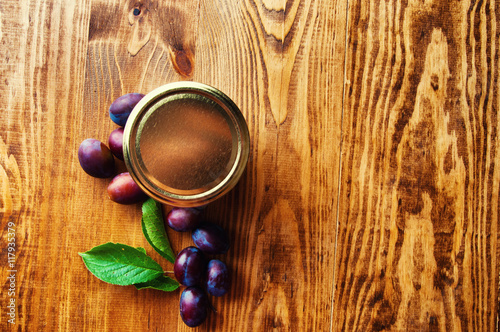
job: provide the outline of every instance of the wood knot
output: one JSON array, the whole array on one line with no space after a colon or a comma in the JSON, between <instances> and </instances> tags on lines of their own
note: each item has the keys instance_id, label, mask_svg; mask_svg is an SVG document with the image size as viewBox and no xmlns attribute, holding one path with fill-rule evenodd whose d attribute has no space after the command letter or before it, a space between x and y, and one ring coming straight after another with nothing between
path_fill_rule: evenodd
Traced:
<instances>
[{"instance_id":1,"label":"wood knot","mask_svg":"<svg viewBox=\"0 0 500 332\"><path fill-rule=\"evenodd\" d=\"M185 77L191 77L193 70L193 56L192 52L188 49L181 48L179 49L174 49L171 53L171 59L174 67L177 72L181 75Z\"/></svg>"},{"instance_id":2,"label":"wood knot","mask_svg":"<svg viewBox=\"0 0 500 332\"><path fill-rule=\"evenodd\" d=\"M148 9L144 4L136 4L135 6L131 7L129 7L128 16L128 20L130 25L134 25L135 23L139 21L139 22L147 15Z\"/></svg>"}]
</instances>

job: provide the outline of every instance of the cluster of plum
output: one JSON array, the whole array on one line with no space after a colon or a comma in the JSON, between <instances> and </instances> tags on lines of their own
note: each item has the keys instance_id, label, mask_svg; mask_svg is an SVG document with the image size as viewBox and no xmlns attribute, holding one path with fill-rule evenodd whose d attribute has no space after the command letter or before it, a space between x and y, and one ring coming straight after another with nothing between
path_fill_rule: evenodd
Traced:
<instances>
[{"instance_id":1,"label":"cluster of plum","mask_svg":"<svg viewBox=\"0 0 500 332\"><path fill-rule=\"evenodd\" d=\"M178 208L174 207L168 214L166 220L167 225L174 230L180 232L192 231L192 236L195 246L190 246L179 252L174 263L174 274L179 283L186 286L180 297L180 315L187 326L194 327L203 323L211 306L207 293L217 297L224 295L229 290L230 282L228 268L222 261L215 259L208 260L207 255L215 255L227 253L230 245L229 237L221 227L212 223L202 221L202 208ZM114 177L108 186L107 190L109 198L113 201L122 204L132 204L140 202L148 198L127 172L116 175L115 164L115 158L123 161L123 129L131 112L135 106L145 95L137 93L130 93L120 97L113 102L109 109L110 119L121 127L112 131L108 140L108 146L98 140L90 138L83 141L78 149L78 156L80 164L84 171L93 177L104 178Z\"/></svg>"},{"instance_id":2,"label":"cluster of plum","mask_svg":"<svg viewBox=\"0 0 500 332\"><path fill-rule=\"evenodd\" d=\"M113 201L122 204L132 204L140 202L146 198L145 194L133 180L128 172L121 173L116 176L115 163L115 157L123 162L123 129L130 114L135 106L145 95L138 93L129 93L118 98L112 103L109 109L109 113L111 120L121 127L112 131L108 140L108 146L96 139L90 138L83 141L80 146L78 152L79 161L81 166L86 173L94 177L101 178L108 178L114 176L107 189L109 198Z\"/></svg>"},{"instance_id":3,"label":"cluster of plum","mask_svg":"<svg viewBox=\"0 0 500 332\"><path fill-rule=\"evenodd\" d=\"M218 225L202 221L201 210L196 208L173 208L168 214L166 220L168 226L176 231L183 232L192 231L192 238L195 246L190 246L179 252L174 263L174 276L182 285L186 286L180 297L180 315L186 325L194 327L203 323L211 306L207 294L218 297L223 296L229 290L230 284L229 272L227 266L221 261L217 259L207 259L207 255L225 254L229 249L230 243L227 233Z\"/></svg>"}]
</instances>

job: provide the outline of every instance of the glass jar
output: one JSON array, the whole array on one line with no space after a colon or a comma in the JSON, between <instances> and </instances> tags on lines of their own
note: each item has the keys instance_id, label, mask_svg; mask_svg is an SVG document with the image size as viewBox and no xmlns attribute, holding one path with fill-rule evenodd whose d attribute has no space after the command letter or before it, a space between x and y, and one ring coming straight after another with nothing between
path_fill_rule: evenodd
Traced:
<instances>
[{"instance_id":1,"label":"glass jar","mask_svg":"<svg viewBox=\"0 0 500 332\"><path fill-rule=\"evenodd\" d=\"M233 188L241 176L247 164L249 152L249 132L245 119L236 105L222 92L210 86L194 82L176 82L159 87L143 97L133 110L128 119L124 130L123 147L125 164L132 177L145 193L159 202L174 206L183 207L203 206L225 194Z\"/></svg>"}]
</instances>

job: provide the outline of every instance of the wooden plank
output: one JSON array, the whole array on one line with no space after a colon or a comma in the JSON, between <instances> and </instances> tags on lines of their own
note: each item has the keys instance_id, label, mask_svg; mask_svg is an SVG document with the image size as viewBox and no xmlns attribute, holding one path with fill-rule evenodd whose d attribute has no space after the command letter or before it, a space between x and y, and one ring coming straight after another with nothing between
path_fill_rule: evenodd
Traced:
<instances>
[{"instance_id":1,"label":"wooden plank","mask_svg":"<svg viewBox=\"0 0 500 332\"><path fill-rule=\"evenodd\" d=\"M328 330L331 313L338 176L346 13L345 1L201 1L197 45L195 79L214 85L227 93L241 108L249 124L252 141L251 157L246 175L236 192L219 202L209 211L213 219L221 221L235 239L228 260L237 278L228 297L214 302L221 313L210 317L208 324L213 331L266 331L270 330L313 331Z\"/></svg>"},{"instance_id":2,"label":"wooden plank","mask_svg":"<svg viewBox=\"0 0 500 332\"><path fill-rule=\"evenodd\" d=\"M493 331L497 329L498 313L499 252L498 248L500 159L499 154L499 49L498 28L500 5L494 1L358 1L349 1L346 88L338 245L335 281L334 330L477 331Z\"/></svg>"},{"instance_id":3,"label":"wooden plank","mask_svg":"<svg viewBox=\"0 0 500 332\"><path fill-rule=\"evenodd\" d=\"M2 229L1 272L2 277L0 330L7 331L13 327L17 330L76 330L67 317L78 317L82 309L81 302L71 295L84 280L78 280L79 276L74 274L73 267L80 263L74 243L80 237L81 219L84 208L79 195L73 193L78 189L79 176L76 153L79 143L74 139L82 129L82 105L90 5L89 1L58 2L52 1L6 1L1 2L0 35L2 43L0 50L0 93L2 100L0 111L0 211ZM15 302L15 320L8 323L10 308L6 309L12 298ZM14 260L8 261L7 243L15 243ZM10 227L15 237L9 237Z\"/></svg>"},{"instance_id":4,"label":"wooden plank","mask_svg":"<svg viewBox=\"0 0 500 332\"><path fill-rule=\"evenodd\" d=\"M198 13L199 1L140 2L132 1L113 1L104 0L92 2L89 32L89 43L86 62L85 93L84 106L86 123L84 133L77 139L82 140L89 137L105 140L116 125L110 121L107 111L113 100L126 93L135 92L146 93L168 82L190 79L197 68L195 62ZM80 263L75 271L86 285L85 311L80 319L86 325L88 330L118 331L158 329L171 331L188 329L181 320L179 313L179 291L168 293L150 290L137 291L132 287L122 287L105 284L90 274ZM154 251L144 238L140 224L141 216L140 206L121 206L106 199L105 190L108 181L95 181L87 176L80 181L83 200L94 210L85 215L87 225L100 220L104 214L106 219L99 230L87 228L83 235L87 239L82 242L80 252L110 241L143 247L167 271L172 271L173 266ZM189 245L193 245L189 234L169 232L173 248L177 252ZM139 15L133 15L134 9L140 10Z\"/></svg>"}]
</instances>

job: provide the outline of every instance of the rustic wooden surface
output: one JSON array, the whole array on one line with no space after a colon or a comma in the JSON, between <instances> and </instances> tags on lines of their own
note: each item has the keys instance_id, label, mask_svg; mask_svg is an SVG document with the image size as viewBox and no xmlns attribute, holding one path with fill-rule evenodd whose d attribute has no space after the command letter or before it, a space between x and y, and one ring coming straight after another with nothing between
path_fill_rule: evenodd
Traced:
<instances>
[{"instance_id":1,"label":"rustic wooden surface","mask_svg":"<svg viewBox=\"0 0 500 332\"><path fill-rule=\"evenodd\" d=\"M212 301L216 309L198 331L498 331L500 186L499 93L500 3L494 1L262 0L121 1L115 0L0 0L0 211L2 231L1 260L0 330L30 331L189 331L178 315L179 291L171 293L108 285L87 272L77 253L109 241L143 246L167 271L172 266L155 253L143 238L140 225L140 205L121 206L106 199L107 180L91 178L80 169L76 153L81 140L91 137L105 141L115 127L106 114L111 101L126 92L146 92L171 81L192 80L213 85L228 94L241 109L248 123L252 140L250 161L241 181L233 191L207 208L206 217L226 228L234 244L224 257L234 278L229 295ZM9 227L15 227L15 296L8 295L10 285L8 259ZM175 252L192 243L188 234L168 232ZM12 297L16 300L16 325L9 324L7 305ZM142 9L138 18L132 14L134 7Z\"/></svg>"}]
</instances>

